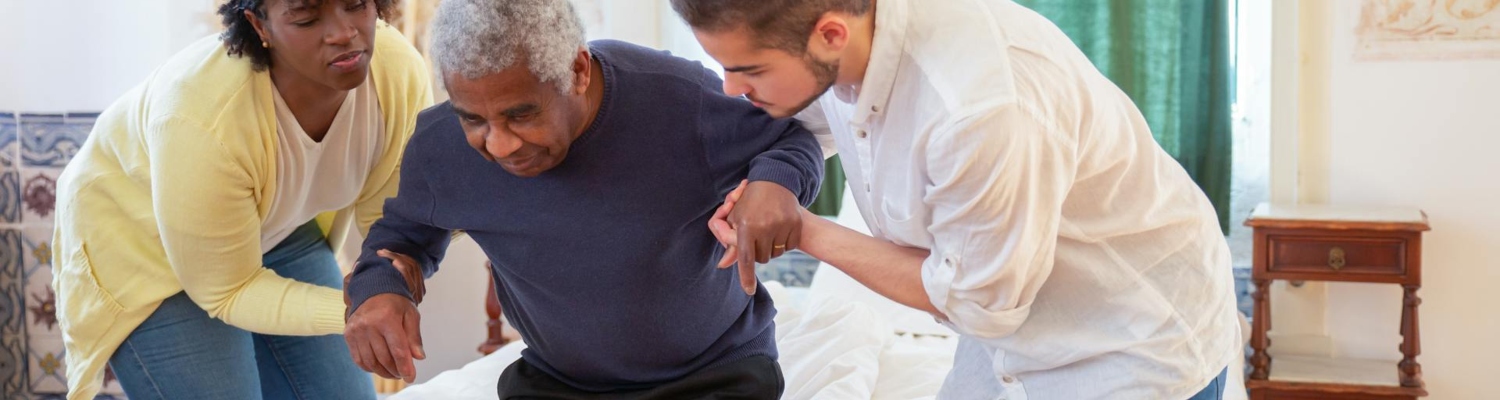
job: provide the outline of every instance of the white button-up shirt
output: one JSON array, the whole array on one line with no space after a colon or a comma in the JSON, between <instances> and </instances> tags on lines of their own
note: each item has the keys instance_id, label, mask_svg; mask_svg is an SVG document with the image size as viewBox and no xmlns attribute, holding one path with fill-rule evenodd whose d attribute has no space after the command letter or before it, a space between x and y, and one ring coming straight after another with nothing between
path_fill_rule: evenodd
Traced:
<instances>
[{"instance_id":1,"label":"white button-up shirt","mask_svg":"<svg viewBox=\"0 0 1500 400\"><path fill-rule=\"evenodd\" d=\"M1008 0L878 0L872 57L861 86L837 87L797 117L824 140L825 154L840 153L853 196L873 235L903 245L932 250L922 266L922 282L934 306L948 317L946 324L964 336L940 398L948 399L1184 399L1200 391L1242 352L1229 253L1210 202L1181 167L1154 140L1144 118L1125 93L1103 76L1059 29L1043 17Z\"/></svg>"}]
</instances>

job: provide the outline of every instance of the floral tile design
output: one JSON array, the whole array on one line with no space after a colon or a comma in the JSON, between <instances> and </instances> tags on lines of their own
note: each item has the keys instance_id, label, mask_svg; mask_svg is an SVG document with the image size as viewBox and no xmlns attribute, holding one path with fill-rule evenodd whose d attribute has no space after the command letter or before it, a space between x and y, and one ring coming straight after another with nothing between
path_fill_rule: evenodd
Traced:
<instances>
[{"instance_id":1,"label":"floral tile design","mask_svg":"<svg viewBox=\"0 0 1500 400\"><path fill-rule=\"evenodd\" d=\"M61 168L41 167L25 168L21 174L20 193L22 208L21 222L33 226L51 226L55 209L57 179L61 173Z\"/></svg>"}]
</instances>

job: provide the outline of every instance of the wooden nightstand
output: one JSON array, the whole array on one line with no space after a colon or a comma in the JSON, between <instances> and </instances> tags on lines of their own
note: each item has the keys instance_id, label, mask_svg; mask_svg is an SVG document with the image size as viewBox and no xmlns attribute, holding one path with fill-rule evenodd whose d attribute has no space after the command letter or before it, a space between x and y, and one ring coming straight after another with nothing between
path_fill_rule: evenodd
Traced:
<instances>
[{"instance_id":1,"label":"wooden nightstand","mask_svg":"<svg viewBox=\"0 0 1500 400\"><path fill-rule=\"evenodd\" d=\"M1245 224L1254 228L1253 281L1256 287L1251 343L1254 353L1251 359L1252 373L1246 384L1253 400L1290 399L1413 399L1426 395L1420 366L1415 359L1420 352L1417 309L1421 302L1416 293L1421 284L1421 234L1429 229L1426 214L1417 209L1320 206L1291 206L1260 204ZM1404 338L1400 348L1403 358L1399 363L1292 356L1279 356L1274 365L1268 353L1270 321L1269 287L1272 280L1358 282L1402 285L1404 294L1400 332Z\"/></svg>"}]
</instances>

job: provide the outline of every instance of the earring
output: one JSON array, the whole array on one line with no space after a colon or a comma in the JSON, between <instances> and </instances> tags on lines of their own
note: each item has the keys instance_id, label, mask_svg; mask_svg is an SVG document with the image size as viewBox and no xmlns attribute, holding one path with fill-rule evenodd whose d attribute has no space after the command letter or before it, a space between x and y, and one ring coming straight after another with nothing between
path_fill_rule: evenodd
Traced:
<instances>
[{"instance_id":1,"label":"earring","mask_svg":"<svg viewBox=\"0 0 1500 400\"><path fill-rule=\"evenodd\" d=\"M265 41L262 41L261 43L263 48L267 48L268 49L270 48L269 44Z\"/></svg>"}]
</instances>

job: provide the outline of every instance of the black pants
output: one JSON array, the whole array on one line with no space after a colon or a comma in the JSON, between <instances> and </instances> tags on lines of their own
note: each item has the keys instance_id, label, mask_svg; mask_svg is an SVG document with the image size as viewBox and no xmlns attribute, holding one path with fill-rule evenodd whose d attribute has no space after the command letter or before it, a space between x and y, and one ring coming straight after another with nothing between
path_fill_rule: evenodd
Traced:
<instances>
[{"instance_id":1,"label":"black pants","mask_svg":"<svg viewBox=\"0 0 1500 400\"><path fill-rule=\"evenodd\" d=\"M780 397L784 389L784 380L778 363L767 356L754 356L695 372L679 380L648 389L599 393L578 390L556 379L521 359L513 363L501 374L498 384L499 400L656 400L687 400L702 399L725 400L774 400Z\"/></svg>"}]
</instances>

